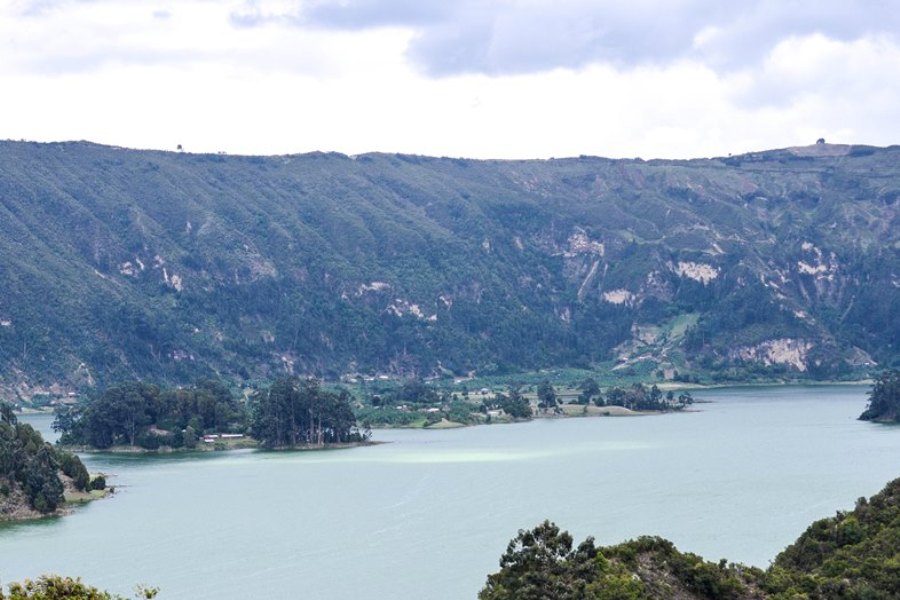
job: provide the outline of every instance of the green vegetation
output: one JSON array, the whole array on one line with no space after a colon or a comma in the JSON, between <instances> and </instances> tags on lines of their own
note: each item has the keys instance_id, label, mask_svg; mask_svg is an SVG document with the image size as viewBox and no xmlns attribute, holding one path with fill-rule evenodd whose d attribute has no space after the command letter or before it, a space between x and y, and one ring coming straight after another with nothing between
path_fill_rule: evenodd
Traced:
<instances>
[{"instance_id":1,"label":"green vegetation","mask_svg":"<svg viewBox=\"0 0 900 600\"><path fill-rule=\"evenodd\" d=\"M603 404L604 401L599 384L592 376L583 380L578 387L580 393L578 397L578 403L586 405L592 403L592 402L599 406Z\"/></svg>"},{"instance_id":2,"label":"green vegetation","mask_svg":"<svg viewBox=\"0 0 900 600\"><path fill-rule=\"evenodd\" d=\"M133 382L110 386L97 397L82 404L58 409L54 427L62 433L59 444L97 449L141 449L145 450L176 449L251 447L258 444L266 448L320 447L366 441L368 435L357 430L348 391L334 392L323 390L316 379L285 378L277 380L269 387L256 391L247 403L239 400L218 380L202 380L190 387L166 389L154 384Z\"/></svg>"},{"instance_id":3,"label":"green vegetation","mask_svg":"<svg viewBox=\"0 0 900 600\"><path fill-rule=\"evenodd\" d=\"M8 586L8 594L4 594L0 587L0 600L125 600L123 596L114 595L84 583L79 579L49 575L45 575L35 580L27 580L21 583L13 583ZM158 588L137 586L134 597L138 599L150 600L158 594Z\"/></svg>"},{"instance_id":4,"label":"green vegetation","mask_svg":"<svg viewBox=\"0 0 900 600\"><path fill-rule=\"evenodd\" d=\"M0 521L32 517L34 513L44 515L54 513L65 504L67 487L80 492L87 492L93 485L86 468L77 456L46 443L38 432L29 425L18 422L9 405L0 403Z\"/></svg>"},{"instance_id":5,"label":"green vegetation","mask_svg":"<svg viewBox=\"0 0 900 600\"><path fill-rule=\"evenodd\" d=\"M378 388L378 392L370 395L369 400L373 406L422 405L432 405L437 403L450 401L446 393L442 394L434 387L417 378L413 378L402 382L398 385L392 384Z\"/></svg>"},{"instance_id":6,"label":"green vegetation","mask_svg":"<svg viewBox=\"0 0 900 600\"><path fill-rule=\"evenodd\" d=\"M479 595L479 600L542 600L550 597L556 600L652 600L663 598L725 600L755 597L748 593L755 570L705 562L697 555L680 553L669 541L646 536L617 546L596 548L592 537L573 548L573 537L547 521L530 531L522 530L510 543L500 561L501 571L488 576L486 585Z\"/></svg>"},{"instance_id":7,"label":"green vegetation","mask_svg":"<svg viewBox=\"0 0 900 600\"><path fill-rule=\"evenodd\" d=\"M681 600L892 600L900 597L900 478L869 500L861 498L853 511L816 522L792 545L779 555L767 571L726 562L710 563L693 554L678 551L670 541L654 537L644 537L614 546L597 548L591 537L574 548L572 536L546 521L532 530L522 530L509 544L500 561L500 571L488 576L486 585L479 594L479 600L652 600L662 598L677 598Z\"/></svg>"},{"instance_id":8,"label":"green vegetation","mask_svg":"<svg viewBox=\"0 0 900 600\"><path fill-rule=\"evenodd\" d=\"M249 386L295 372L331 381L348 376L500 378L530 370L616 368L624 384L675 377L723 380L850 377L874 366L896 367L900 321L894 275L900 271L900 240L894 217L900 182L900 148L871 149L842 156L798 158L788 150L719 159L650 162L586 157L551 161L480 161L377 154L244 157L125 150L84 143L45 144L1 142L0 151L0 277L0 393L45 405L56 394L50 384L63 383L63 394L136 378L177 385L212 376Z\"/></svg>"},{"instance_id":9,"label":"green vegetation","mask_svg":"<svg viewBox=\"0 0 900 600\"><path fill-rule=\"evenodd\" d=\"M482 401L481 411L487 414L492 410L501 410L512 419L519 420L528 419L532 417L533 411L530 403L521 392L520 386L516 385L511 385L508 389L508 394L497 393L491 399Z\"/></svg>"},{"instance_id":10,"label":"green vegetation","mask_svg":"<svg viewBox=\"0 0 900 600\"><path fill-rule=\"evenodd\" d=\"M443 420L463 425L528 420L536 415L540 417L602 415L614 412L665 412L682 410L694 402L690 392L681 392L676 396L672 390L664 395L658 386L635 383L625 388L614 386L606 389L605 396L595 378L587 378L574 388L556 387L546 379L534 386L524 387L516 382L508 385L504 391L483 388L477 392L471 392L463 386L461 395L440 384L429 384L418 380L395 384L383 384L363 398L363 404L355 410L358 421L372 427L429 427ZM596 408L613 406L622 407L628 411L601 411Z\"/></svg>"},{"instance_id":11,"label":"green vegetation","mask_svg":"<svg viewBox=\"0 0 900 600\"><path fill-rule=\"evenodd\" d=\"M537 386L538 409L545 412L552 410L555 412L559 412L559 401L555 389L548 380L544 380Z\"/></svg>"},{"instance_id":12,"label":"green vegetation","mask_svg":"<svg viewBox=\"0 0 900 600\"><path fill-rule=\"evenodd\" d=\"M900 370L893 369L881 373L869 394L869 401L866 409L859 418L865 420L894 423L900 423Z\"/></svg>"},{"instance_id":13,"label":"green vegetation","mask_svg":"<svg viewBox=\"0 0 900 600\"><path fill-rule=\"evenodd\" d=\"M99 397L82 405L60 408L53 427L62 433L60 443L64 445L85 446L97 449L106 449L116 446L127 446L153 450L163 447L178 448L195 448L202 436L209 434L241 434L245 432L247 423L244 409L233 397L230 391L218 381L204 380L189 388L179 389L165 389L153 384L134 382L109 387Z\"/></svg>"},{"instance_id":14,"label":"green vegetation","mask_svg":"<svg viewBox=\"0 0 900 600\"><path fill-rule=\"evenodd\" d=\"M627 388L609 387L605 397L596 381L583 384L583 391L555 387L547 380L527 389L512 383L504 391L482 390L470 393L463 385L455 391L440 383L413 379L400 382L385 381L356 392L356 397L345 387L322 385L317 379L282 378L249 394L249 399L237 398L221 381L206 379L184 388L166 388L152 383L132 382L113 385L84 402L57 407L54 428L61 433L61 446L98 450L139 451L247 448L259 445L265 448L311 447L367 442L372 427L427 427L527 420L535 416L575 416L571 404L584 404L587 397L598 407L621 406L632 411L678 411L693 401L688 393L663 396L658 387L635 383ZM578 411L577 415L602 414L593 409Z\"/></svg>"},{"instance_id":15,"label":"green vegetation","mask_svg":"<svg viewBox=\"0 0 900 600\"><path fill-rule=\"evenodd\" d=\"M657 411L680 410L693 403L693 398L690 392L680 392L676 399L674 392L670 391L664 396L658 386L654 385L648 388L642 384L637 383L627 388L614 387L607 390L604 404L601 400L595 403L599 406L621 406L631 410L646 411Z\"/></svg>"},{"instance_id":16,"label":"green vegetation","mask_svg":"<svg viewBox=\"0 0 900 600\"><path fill-rule=\"evenodd\" d=\"M322 447L326 445L355 443L366 441L367 437L356 429L356 421L350 405L350 395L345 391L335 393L322 390L318 381L312 379L300 380L293 378L277 380L268 390L258 392L251 400L252 420L251 431L262 446L268 448Z\"/></svg>"},{"instance_id":17,"label":"green vegetation","mask_svg":"<svg viewBox=\"0 0 900 600\"><path fill-rule=\"evenodd\" d=\"M900 598L900 478L888 484L883 490L868 500L860 497L853 512L839 512L836 516L813 523L795 543L787 548L776 558L765 582L766 589L772 593L774 598L839 598L875 600L888 600Z\"/></svg>"}]
</instances>

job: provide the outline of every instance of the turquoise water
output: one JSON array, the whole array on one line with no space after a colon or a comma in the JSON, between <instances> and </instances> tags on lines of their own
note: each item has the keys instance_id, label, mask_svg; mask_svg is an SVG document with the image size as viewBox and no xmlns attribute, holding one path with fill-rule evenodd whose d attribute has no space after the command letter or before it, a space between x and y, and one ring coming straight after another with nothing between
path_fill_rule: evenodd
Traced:
<instances>
[{"instance_id":1,"label":"turquoise water","mask_svg":"<svg viewBox=\"0 0 900 600\"><path fill-rule=\"evenodd\" d=\"M93 503L64 518L0 528L0 575L5 583L46 572L78 575L95 585L128 595L136 582L162 587L160 598L444 599L473 599L516 531L550 518L579 538L594 534L600 544L616 543L641 534L658 534L713 561L723 557L764 567L813 520L853 506L856 497L872 495L900 473L900 429L856 421L866 402L865 386L717 389L694 394L713 403L696 404L697 412L646 417L551 420L442 431L375 431L376 439L392 443L372 447L318 452L274 453L244 451L188 457L87 456L89 470L109 472L120 492L111 499Z\"/></svg>"}]
</instances>

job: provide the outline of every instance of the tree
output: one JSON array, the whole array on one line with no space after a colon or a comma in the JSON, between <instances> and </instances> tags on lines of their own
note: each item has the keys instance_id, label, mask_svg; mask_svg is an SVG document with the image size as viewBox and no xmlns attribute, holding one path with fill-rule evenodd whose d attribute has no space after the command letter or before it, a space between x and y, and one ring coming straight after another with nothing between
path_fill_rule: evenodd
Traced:
<instances>
[{"instance_id":1,"label":"tree","mask_svg":"<svg viewBox=\"0 0 900 600\"><path fill-rule=\"evenodd\" d=\"M614 406L625 406L627 401L627 395L623 389L616 386L607 390L606 395L607 404Z\"/></svg>"},{"instance_id":2,"label":"tree","mask_svg":"<svg viewBox=\"0 0 900 600\"><path fill-rule=\"evenodd\" d=\"M395 393L396 399L398 402L410 404L432 404L439 401L439 397L436 391L430 386L425 383L422 379L417 378L405 381ZM467 395L466 390L463 395Z\"/></svg>"},{"instance_id":3,"label":"tree","mask_svg":"<svg viewBox=\"0 0 900 600\"><path fill-rule=\"evenodd\" d=\"M11 405L5 402L0 402L0 422L4 423L13 427L15 427L17 423L17 418L14 413Z\"/></svg>"},{"instance_id":4,"label":"tree","mask_svg":"<svg viewBox=\"0 0 900 600\"><path fill-rule=\"evenodd\" d=\"M690 392L686 391L679 394L677 398L678 403L681 408L683 408L694 403L694 400Z\"/></svg>"},{"instance_id":5,"label":"tree","mask_svg":"<svg viewBox=\"0 0 900 600\"><path fill-rule=\"evenodd\" d=\"M59 466L55 458L53 450L50 446L45 444L40 448L36 454L26 461L23 487L29 502L39 513L53 513L64 501L64 488L57 473Z\"/></svg>"},{"instance_id":6,"label":"tree","mask_svg":"<svg viewBox=\"0 0 900 600\"><path fill-rule=\"evenodd\" d=\"M699 600L737 600L769 597L758 590L764 578L761 571L737 565L729 565L724 560L717 564L705 561L697 555L679 552L669 540L646 536L615 546L597 548L592 538L588 538L574 549L571 535L546 521L531 531L519 531L519 535L511 541L500 561L500 571L488 576L486 585L479 594L479 600L649 600L676 598ZM799 594L782 597L799 598ZM893 597L877 595L871 598Z\"/></svg>"},{"instance_id":7,"label":"tree","mask_svg":"<svg viewBox=\"0 0 900 600\"><path fill-rule=\"evenodd\" d=\"M63 405L55 408L55 417L52 426L53 431L60 433L71 430L74 428L78 413L77 409L75 409L67 405Z\"/></svg>"},{"instance_id":8,"label":"tree","mask_svg":"<svg viewBox=\"0 0 900 600\"><path fill-rule=\"evenodd\" d=\"M580 395L579 396L579 400L581 404L588 404L593 401L597 406L601 406L603 402L602 399L600 387L596 379L591 377L584 380L579 384Z\"/></svg>"},{"instance_id":9,"label":"tree","mask_svg":"<svg viewBox=\"0 0 900 600\"><path fill-rule=\"evenodd\" d=\"M90 476L85 466L77 455L67 452L58 452L59 456L58 458L60 467L64 474L71 478L74 486L81 491L85 491L90 486Z\"/></svg>"},{"instance_id":10,"label":"tree","mask_svg":"<svg viewBox=\"0 0 900 600\"><path fill-rule=\"evenodd\" d=\"M858 419L863 420L900 423L900 370L892 369L883 372L878 376L872 388L869 392L869 401L866 409Z\"/></svg>"},{"instance_id":11,"label":"tree","mask_svg":"<svg viewBox=\"0 0 900 600\"><path fill-rule=\"evenodd\" d=\"M664 408L662 404L662 392L655 384L651 386L650 391L648 395L648 400L651 406L651 408L656 410Z\"/></svg>"},{"instance_id":12,"label":"tree","mask_svg":"<svg viewBox=\"0 0 900 600\"><path fill-rule=\"evenodd\" d=\"M640 383L635 383L626 391L627 405L630 409L635 410L635 409L640 410L646 407L648 393L645 387Z\"/></svg>"},{"instance_id":13,"label":"tree","mask_svg":"<svg viewBox=\"0 0 900 600\"><path fill-rule=\"evenodd\" d=\"M520 386L516 384L509 385L508 395L498 394L497 398L501 409L507 414L515 419L527 419L532 417L532 409L530 403L521 393Z\"/></svg>"},{"instance_id":14,"label":"tree","mask_svg":"<svg viewBox=\"0 0 900 600\"><path fill-rule=\"evenodd\" d=\"M558 409L558 399L554 388L547 379L538 384L537 392L539 409L546 411L552 409Z\"/></svg>"},{"instance_id":15,"label":"tree","mask_svg":"<svg viewBox=\"0 0 900 600\"><path fill-rule=\"evenodd\" d=\"M118 443L134 446L142 430L154 422L157 411L156 403L160 392L158 386L136 382L132 382L109 387L98 397L82 409L75 409L58 413L54 426L63 431L61 439L62 443L83 444L102 449L108 448Z\"/></svg>"},{"instance_id":16,"label":"tree","mask_svg":"<svg viewBox=\"0 0 900 600\"><path fill-rule=\"evenodd\" d=\"M193 387L192 391L206 401L204 429L213 429L219 432L242 432L246 425L244 412L234 398L231 392L221 381L213 379L204 379L198 381Z\"/></svg>"},{"instance_id":17,"label":"tree","mask_svg":"<svg viewBox=\"0 0 900 600\"><path fill-rule=\"evenodd\" d=\"M251 431L263 446L269 448L280 448L302 446L319 446L363 440L364 435L357 430L355 418L350 405L351 395L345 390L334 392L322 390L318 380L312 379L299 380L294 378L276 380L269 389L259 391L251 400L252 412Z\"/></svg>"},{"instance_id":18,"label":"tree","mask_svg":"<svg viewBox=\"0 0 900 600\"><path fill-rule=\"evenodd\" d=\"M487 584L479 595L479 600L574 600L584 598L584 589L594 568L593 563L596 553L592 537L588 539L573 550L573 537L548 520L531 530L520 530L516 538L510 541L500 561L500 572L488 576Z\"/></svg>"},{"instance_id":19,"label":"tree","mask_svg":"<svg viewBox=\"0 0 900 600\"><path fill-rule=\"evenodd\" d=\"M48 514L54 512L64 501L64 486L59 473L60 469L72 478L75 486L80 489L86 488L89 477L84 466L78 458L70 453L56 448L45 442L39 432L35 431L31 425L16 422L11 424L14 419L3 418L0 422L0 485L5 492L3 496L8 496L10 491L17 489L21 491L29 507L41 513Z\"/></svg>"},{"instance_id":20,"label":"tree","mask_svg":"<svg viewBox=\"0 0 900 600\"><path fill-rule=\"evenodd\" d=\"M201 380L191 387L179 389L164 389L152 384L132 382L109 387L98 397L81 406L58 409L54 427L62 432L61 444L84 445L102 449L117 445L139 445L147 449L155 449L161 446L180 447L191 447L199 435L210 433L243 433L247 429L245 409L221 382L213 380ZM192 435L188 434L187 427L193 430Z\"/></svg>"},{"instance_id":21,"label":"tree","mask_svg":"<svg viewBox=\"0 0 900 600\"><path fill-rule=\"evenodd\" d=\"M182 439L183 446L189 449L192 449L196 447L198 443L198 437L194 428L190 424L185 428Z\"/></svg>"}]
</instances>

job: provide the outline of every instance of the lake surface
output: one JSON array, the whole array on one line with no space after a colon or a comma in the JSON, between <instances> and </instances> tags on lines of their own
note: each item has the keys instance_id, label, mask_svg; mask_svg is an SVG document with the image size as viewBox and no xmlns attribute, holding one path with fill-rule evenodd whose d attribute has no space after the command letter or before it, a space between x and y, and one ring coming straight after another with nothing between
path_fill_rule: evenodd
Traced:
<instances>
[{"instance_id":1,"label":"lake surface","mask_svg":"<svg viewBox=\"0 0 900 600\"><path fill-rule=\"evenodd\" d=\"M160 600L218 598L440 600L474 599L511 538L549 517L579 540L592 534L600 544L613 544L641 534L661 535L713 561L723 557L764 567L814 520L852 507L857 497L869 496L900 475L900 428L856 421L866 402L866 386L726 388L699 392L694 397L714 402L695 405L697 412L646 417L570 419L436 431L407 430L375 431L375 439L392 443L372 447L318 452L272 453L241 451L186 457L86 456L88 469L110 473L119 493L60 519L0 527L0 576L4 583L49 572L81 576L87 582L128 596L137 582L161 587ZM47 417L25 417L48 431Z\"/></svg>"}]
</instances>

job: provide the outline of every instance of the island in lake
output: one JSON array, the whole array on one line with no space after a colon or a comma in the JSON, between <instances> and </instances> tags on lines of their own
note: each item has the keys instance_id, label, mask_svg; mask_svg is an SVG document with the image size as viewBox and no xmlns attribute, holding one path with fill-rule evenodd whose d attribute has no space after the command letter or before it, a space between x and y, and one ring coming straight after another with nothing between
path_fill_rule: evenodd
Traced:
<instances>
[{"instance_id":1,"label":"island in lake","mask_svg":"<svg viewBox=\"0 0 900 600\"><path fill-rule=\"evenodd\" d=\"M118 452L220 449L251 447L271 449L323 448L368 443L370 434L359 430L351 407L349 393L324 390L316 379L285 378L276 381L268 388L258 390L245 402L237 400L225 385L215 380L204 380L185 388L164 388L150 383L134 382L109 387L98 397L85 403L62 408L58 411L54 427L61 432L60 444L67 447Z\"/></svg>"}]
</instances>

